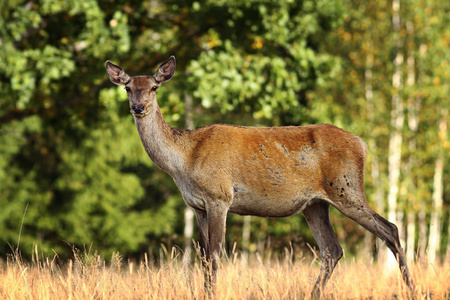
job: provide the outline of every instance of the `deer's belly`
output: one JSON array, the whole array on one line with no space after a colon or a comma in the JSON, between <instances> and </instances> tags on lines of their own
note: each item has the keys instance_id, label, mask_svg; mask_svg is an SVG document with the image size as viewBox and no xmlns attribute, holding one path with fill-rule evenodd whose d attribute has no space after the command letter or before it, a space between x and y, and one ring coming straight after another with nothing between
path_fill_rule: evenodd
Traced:
<instances>
[{"instance_id":1,"label":"deer's belly","mask_svg":"<svg viewBox=\"0 0 450 300\"><path fill-rule=\"evenodd\" d=\"M265 217L271 217L275 218L282 217L286 217L295 214L303 209L311 198L301 193L295 193L288 194L284 192L272 192L268 191L265 193L254 193L244 190L235 189L235 192L232 203L229 209L229 213L234 213L242 215L251 215Z\"/></svg>"}]
</instances>

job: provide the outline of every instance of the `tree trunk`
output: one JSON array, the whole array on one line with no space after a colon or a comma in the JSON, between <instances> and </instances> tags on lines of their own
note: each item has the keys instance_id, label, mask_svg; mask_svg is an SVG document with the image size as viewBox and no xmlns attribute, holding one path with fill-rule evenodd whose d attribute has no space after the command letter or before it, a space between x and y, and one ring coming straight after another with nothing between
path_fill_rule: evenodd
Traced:
<instances>
[{"instance_id":1,"label":"tree trunk","mask_svg":"<svg viewBox=\"0 0 450 300\"><path fill-rule=\"evenodd\" d=\"M242 255L242 261L246 264L248 263L249 255L249 248L250 242L249 244L250 238L251 220L251 216L244 216L243 219L243 229L242 240L243 238L242 245L243 250Z\"/></svg>"},{"instance_id":2,"label":"tree trunk","mask_svg":"<svg viewBox=\"0 0 450 300\"><path fill-rule=\"evenodd\" d=\"M379 164L375 132L372 130L368 142L371 159L371 171L372 183L375 190L373 195L376 211L383 215L384 211L384 200L383 185L380 179ZM374 57L373 53L369 52L366 58L365 71L365 83L364 87L365 91L365 97L367 105L367 116L370 126L371 127L375 126L375 108L373 96L372 75ZM369 232L366 233L367 244L369 249L365 249L364 251L369 250L372 254L373 260L383 262L387 256L387 248L383 247L380 247L381 241ZM368 49L373 49L372 38L371 36L367 37Z\"/></svg>"},{"instance_id":3,"label":"tree trunk","mask_svg":"<svg viewBox=\"0 0 450 300\"><path fill-rule=\"evenodd\" d=\"M435 263L439 255L441 236L441 221L443 202L443 168L444 148L444 144L447 133L447 111L444 111L443 117L439 123L439 152L436 160L434 176L432 200L433 202L433 207L431 215L429 239L428 257L429 263Z\"/></svg>"},{"instance_id":4,"label":"tree trunk","mask_svg":"<svg viewBox=\"0 0 450 300\"><path fill-rule=\"evenodd\" d=\"M446 255L445 261L444 263L448 265L449 263L450 265L450 226L448 226L447 238L447 242ZM449 220L447 220L448 224L450 223L450 215L448 216Z\"/></svg>"},{"instance_id":5,"label":"tree trunk","mask_svg":"<svg viewBox=\"0 0 450 300\"><path fill-rule=\"evenodd\" d=\"M407 61L407 69L408 71L407 84L410 96L409 96L407 109L408 113L408 125L410 133L409 142L409 160L405 167L405 174L408 174L407 197L408 201L407 214L407 227L406 250L406 254L407 258L410 262L414 261L415 251L415 246L416 218L418 198L416 179L413 174L415 174L414 170L417 170L417 142L416 138L419 124L419 113L421 102L421 98L413 95L413 88L416 83L415 60L413 53L415 48L414 39L414 27L412 21L407 21L407 30L409 38L408 46L409 54Z\"/></svg>"},{"instance_id":6,"label":"tree trunk","mask_svg":"<svg viewBox=\"0 0 450 300\"><path fill-rule=\"evenodd\" d=\"M402 66L404 58L401 50L402 46L402 41L400 35L401 26L399 13L400 9L400 0L393 0L392 9L393 7L393 16L392 20L394 32L397 40L395 45L397 53L394 62L394 73L392 79L393 92L392 97L391 120L391 126L392 126L389 144L389 157L388 161L389 167L389 172L388 211L388 220L396 224L399 229L399 233L400 239L403 235L403 228L401 219L402 215L401 211L397 209L397 205L400 181L401 155L402 141L402 131L404 122L403 103L400 95L400 91L402 88ZM390 255L387 263L389 267L395 266L395 259L392 254Z\"/></svg>"},{"instance_id":7,"label":"tree trunk","mask_svg":"<svg viewBox=\"0 0 450 300\"><path fill-rule=\"evenodd\" d=\"M184 229L185 247L185 253L189 258L192 251L192 241L193 237L194 219L194 213L191 207L185 207L184 219L185 225ZM192 97L189 95L185 95L185 121L187 129L194 129L194 123L192 115L193 106L192 101Z\"/></svg>"},{"instance_id":8,"label":"tree trunk","mask_svg":"<svg viewBox=\"0 0 450 300\"><path fill-rule=\"evenodd\" d=\"M423 261L426 257L427 237L427 224L426 220L427 212L427 208L426 201L420 201L422 199L419 199L419 207L420 205L418 216L419 231L418 246L418 251L417 251L419 259ZM427 53L427 48L426 44L421 44L419 48L419 57L422 62L425 57L426 51ZM423 79L424 73L423 68L418 68L419 72L418 77L418 83L419 87L423 87Z\"/></svg>"}]
</instances>

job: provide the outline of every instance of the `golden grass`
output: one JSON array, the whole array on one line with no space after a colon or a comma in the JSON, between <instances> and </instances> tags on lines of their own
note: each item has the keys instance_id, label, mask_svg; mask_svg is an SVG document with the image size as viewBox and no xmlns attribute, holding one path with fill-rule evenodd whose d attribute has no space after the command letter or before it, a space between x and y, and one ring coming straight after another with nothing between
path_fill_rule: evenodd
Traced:
<instances>
[{"instance_id":1,"label":"golden grass","mask_svg":"<svg viewBox=\"0 0 450 300\"><path fill-rule=\"evenodd\" d=\"M204 292L202 272L198 261L192 264L184 262L178 250L174 249L160 267L153 266L146 259L138 263L123 263L119 254L113 255L110 263L106 264L102 258L96 255L75 253L75 258L59 266L55 262L58 258L41 260L34 258L34 262L27 264L13 257L0 268L0 299L210 299L309 299L309 295L319 271L319 263L306 259L300 259L293 263L288 259L262 261L260 257L254 255L250 259L250 263L245 263L236 255L232 258L224 258L218 274L218 281L215 294L210 297ZM354 262L343 259L337 267L324 292L324 299L410 299L407 290L400 277L398 268L386 273L381 265L359 262ZM435 266L430 265L424 266L417 264L410 266L417 286L416 299L448 299L450 295L450 265L446 264Z\"/></svg>"}]
</instances>

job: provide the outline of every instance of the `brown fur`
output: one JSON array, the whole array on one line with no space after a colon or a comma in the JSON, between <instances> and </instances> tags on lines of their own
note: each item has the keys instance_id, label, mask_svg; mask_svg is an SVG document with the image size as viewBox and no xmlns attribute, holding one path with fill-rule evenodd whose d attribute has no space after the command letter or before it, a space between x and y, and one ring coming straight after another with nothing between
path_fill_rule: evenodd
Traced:
<instances>
[{"instance_id":1,"label":"brown fur","mask_svg":"<svg viewBox=\"0 0 450 300\"><path fill-rule=\"evenodd\" d=\"M107 61L106 68L112 83L125 85L129 95L130 105L141 140L147 153L157 166L171 175L181 192L186 203L195 210L200 232L200 248L205 260L205 286L211 289L214 285L227 213L268 217L283 217L295 214L301 211L304 215L321 251L322 265L319 276L312 292L312 297L318 298L343 252L329 221L329 205L333 206L383 240L397 257L404 279L413 291L414 287L399 240L396 226L375 213L365 199L363 189L363 171L368 148L360 138L332 125L320 125L260 128L217 124L194 130L183 130L171 128L164 120L156 100L156 90L159 85L172 77L176 60L172 57L160 66L155 76L130 77L121 69Z\"/></svg>"}]
</instances>

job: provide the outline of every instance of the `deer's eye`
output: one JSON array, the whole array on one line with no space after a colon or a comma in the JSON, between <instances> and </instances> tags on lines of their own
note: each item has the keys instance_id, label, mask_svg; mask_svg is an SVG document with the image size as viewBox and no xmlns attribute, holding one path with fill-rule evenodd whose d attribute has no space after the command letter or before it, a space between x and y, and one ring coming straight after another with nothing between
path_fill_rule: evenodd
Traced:
<instances>
[{"instance_id":1,"label":"deer's eye","mask_svg":"<svg viewBox=\"0 0 450 300\"><path fill-rule=\"evenodd\" d=\"M125 89L127 92L128 93L131 91L129 87L125 87Z\"/></svg>"},{"instance_id":2,"label":"deer's eye","mask_svg":"<svg viewBox=\"0 0 450 300\"><path fill-rule=\"evenodd\" d=\"M158 86L154 86L150 89L153 91L156 91L158 88Z\"/></svg>"}]
</instances>

